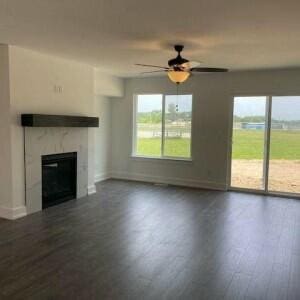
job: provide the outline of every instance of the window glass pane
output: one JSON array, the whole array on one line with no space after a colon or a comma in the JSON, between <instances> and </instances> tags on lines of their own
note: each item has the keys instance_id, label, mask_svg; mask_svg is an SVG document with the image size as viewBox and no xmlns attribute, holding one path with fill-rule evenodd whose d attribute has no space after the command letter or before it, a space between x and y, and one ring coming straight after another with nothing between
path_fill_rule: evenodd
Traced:
<instances>
[{"instance_id":1,"label":"window glass pane","mask_svg":"<svg viewBox=\"0 0 300 300\"><path fill-rule=\"evenodd\" d=\"M267 97L235 97L234 102L232 144L231 186L236 187L252 189L264 189L264 163L266 119L266 103Z\"/></svg>"},{"instance_id":2,"label":"window glass pane","mask_svg":"<svg viewBox=\"0 0 300 300\"><path fill-rule=\"evenodd\" d=\"M162 127L162 95L138 95L137 99L136 118L136 154L144 156L161 156Z\"/></svg>"},{"instance_id":3,"label":"window glass pane","mask_svg":"<svg viewBox=\"0 0 300 300\"><path fill-rule=\"evenodd\" d=\"M279 97L272 97L272 117L271 126L270 149L269 172L269 184L268 188L270 191L294 193L300 194L300 96L283 96Z\"/></svg>"},{"instance_id":4,"label":"window glass pane","mask_svg":"<svg viewBox=\"0 0 300 300\"><path fill-rule=\"evenodd\" d=\"M164 156L189 158L191 156L191 133L192 111L192 95L167 95L165 98L165 129L164 152Z\"/></svg>"}]
</instances>

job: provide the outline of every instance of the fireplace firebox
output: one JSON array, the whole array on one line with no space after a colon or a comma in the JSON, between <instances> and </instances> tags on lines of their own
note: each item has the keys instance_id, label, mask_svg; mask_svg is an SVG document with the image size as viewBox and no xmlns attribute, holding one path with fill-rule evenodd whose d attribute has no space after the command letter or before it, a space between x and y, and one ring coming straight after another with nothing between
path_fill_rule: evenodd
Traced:
<instances>
[{"instance_id":1,"label":"fireplace firebox","mask_svg":"<svg viewBox=\"0 0 300 300\"><path fill-rule=\"evenodd\" d=\"M77 152L70 152L72 153L67 153L48 155L42 155L42 209L76 198L77 182Z\"/></svg>"}]
</instances>

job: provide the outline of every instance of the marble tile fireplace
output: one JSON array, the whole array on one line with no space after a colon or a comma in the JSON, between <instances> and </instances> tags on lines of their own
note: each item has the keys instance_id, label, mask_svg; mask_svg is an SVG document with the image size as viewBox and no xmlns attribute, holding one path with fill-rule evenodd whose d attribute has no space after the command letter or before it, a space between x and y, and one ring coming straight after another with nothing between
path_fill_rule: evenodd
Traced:
<instances>
[{"instance_id":1,"label":"marble tile fireplace","mask_svg":"<svg viewBox=\"0 0 300 300\"><path fill-rule=\"evenodd\" d=\"M24 127L24 133L25 145L24 149L25 167L25 198L27 214L36 212L53 205L69 200L82 197L88 194L88 127L94 127L98 126L98 118L90 118L92 122L89 122L88 117L78 117L79 121L73 116L31 115L39 117L28 119L28 115L22 115L22 124Z\"/></svg>"}]
</instances>

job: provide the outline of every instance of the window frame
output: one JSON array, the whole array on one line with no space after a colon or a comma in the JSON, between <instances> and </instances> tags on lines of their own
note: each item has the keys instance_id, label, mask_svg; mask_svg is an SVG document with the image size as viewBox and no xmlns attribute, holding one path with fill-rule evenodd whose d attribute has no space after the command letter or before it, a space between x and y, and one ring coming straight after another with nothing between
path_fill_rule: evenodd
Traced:
<instances>
[{"instance_id":1,"label":"window frame","mask_svg":"<svg viewBox=\"0 0 300 300\"><path fill-rule=\"evenodd\" d=\"M132 129L133 127L132 134L132 148L131 157L137 159L161 160L174 161L180 161L189 162L193 161L193 131L194 109L194 100L193 102L194 97L192 93L181 93L177 95L181 96L188 95L192 96L191 125L190 152L190 157L170 156L164 155L165 133L165 108L166 96L173 96L177 94L167 93L169 94L157 93L137 93L139 94L134 94L133 99L133 108ZM137 141L137 115L138 97L145 95L162 95L162 125L161 134L162 132L161 143L161 155L159 156L141 155L136 153Z\"/></svg>"}]
</instances>

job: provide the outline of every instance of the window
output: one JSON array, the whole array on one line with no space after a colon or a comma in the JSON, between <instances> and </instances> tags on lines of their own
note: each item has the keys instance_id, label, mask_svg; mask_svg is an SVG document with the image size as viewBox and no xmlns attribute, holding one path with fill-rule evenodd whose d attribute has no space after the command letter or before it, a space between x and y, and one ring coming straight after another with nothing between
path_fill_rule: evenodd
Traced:
<instances>
[{"instance_id":1,"label":"window","mask_svg":"<svg viewBox=\"0 0 300 300\"><path fill-rule=\"evenodd\" d=\"M153 95L137 95L135 102L135 122L134 127L135 131L134 138L134 155L146 157L171 158L179 158L184 159L191 158L191 134L192 112L192 95L169 95L155 94Z\"/></svg>"},{"instance_id":2,"label":"window","mask_svg":"<svg viewBox=\"0 0 300 300\"><path fill-rule=\"evenodd\" d=\"M135 151L137 155L148 156L161 156L162 142L162 103L163 95L140 95L137 97L136 116L136 147Z\"/></svg>"}]
</instances>

